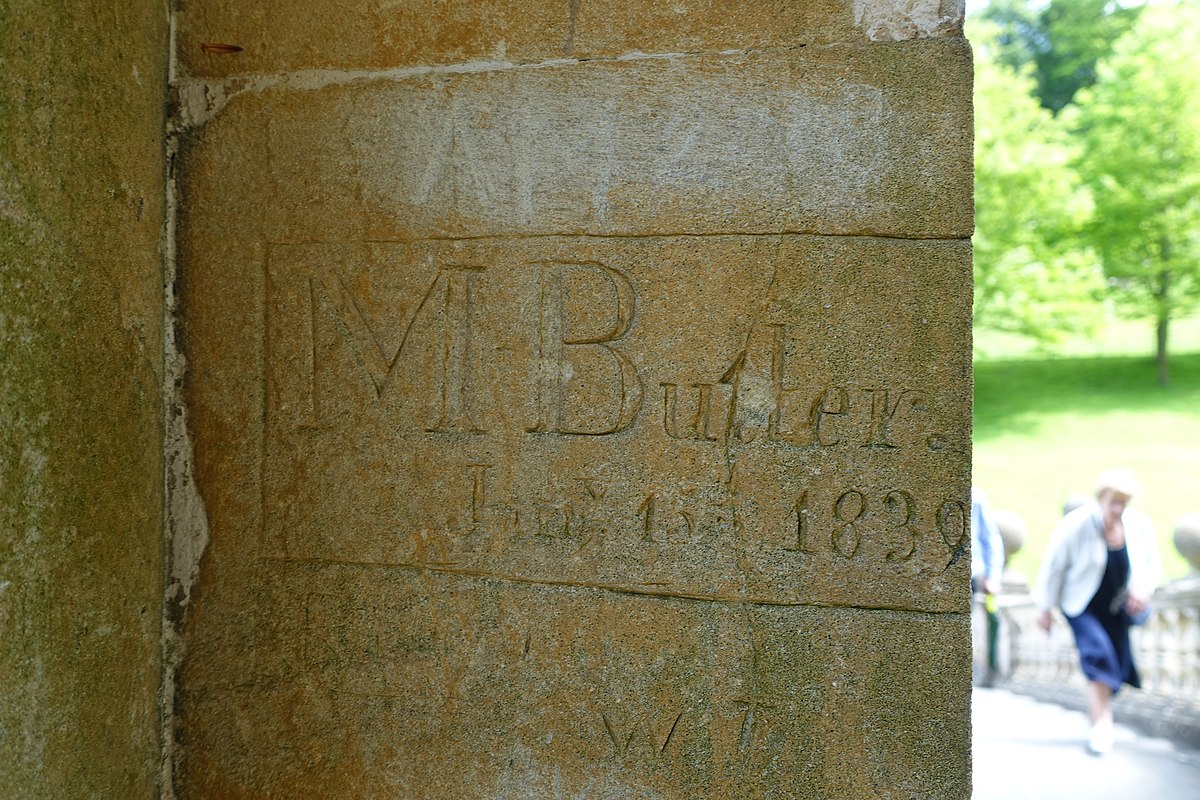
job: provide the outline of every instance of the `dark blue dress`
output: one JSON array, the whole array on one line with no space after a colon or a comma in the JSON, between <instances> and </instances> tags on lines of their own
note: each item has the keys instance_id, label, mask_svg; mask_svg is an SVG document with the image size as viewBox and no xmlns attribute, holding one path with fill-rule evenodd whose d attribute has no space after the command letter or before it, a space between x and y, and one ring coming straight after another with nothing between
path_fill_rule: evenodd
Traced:
<instances>
[{"instance_id":1,"label":"dark blue dress","mask_svg":"<svg viewBox=\"0 0 1200 800\"><path fill-rule=\"evenodd\" d=\"M1134 665L1129 634L1129 618L1123 607L1124 591L1130 572L1130 564L1126 546L1109 550L1105 570L1100 586L1087 607L1079 616L1067 618L1074 634L1083 672L1089 681L1097 681L1108 685L1115 695L1124 683L1140 689L1140 678Z\"/></svg>"}]
</instances>

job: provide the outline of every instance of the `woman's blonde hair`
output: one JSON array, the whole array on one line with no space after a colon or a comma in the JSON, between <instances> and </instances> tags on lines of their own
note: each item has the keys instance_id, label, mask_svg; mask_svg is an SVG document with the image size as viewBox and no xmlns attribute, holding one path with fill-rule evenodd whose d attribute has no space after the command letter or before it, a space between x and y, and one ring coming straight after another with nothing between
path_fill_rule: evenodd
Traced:
<instances>
[{"instance_id":1,"label":"woman's blonde hair","mask_svg":"<svg viewBox=\"0 0 1200 800\"><path fill-rule=\"evenodd\" d=\"M1095 495L1099 498L1107 491L1111 491L1127 496L1131 498L1140 494L1141 488L1137 478L1131 470L1122 468L1110 468L1101 472L1096 483Z\"/></svg>"}]
</instances>

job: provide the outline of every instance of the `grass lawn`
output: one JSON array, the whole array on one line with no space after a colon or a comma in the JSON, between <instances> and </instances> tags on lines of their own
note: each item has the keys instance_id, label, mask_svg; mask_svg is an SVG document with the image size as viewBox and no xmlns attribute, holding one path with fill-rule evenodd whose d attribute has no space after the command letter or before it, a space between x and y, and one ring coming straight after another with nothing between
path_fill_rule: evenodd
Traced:
<instances>
[{"instance_id":1,"label":"grass lawn","mask_svg":"<svg viewBox=\"0 0 1200 800\"><path fill-rule=\"evenodd\" d=\"M1121 355L1145 355L1152 352L1154 331L1153 324L1145 319L1127 319L1108 312L1096 321L1096 329L1089 335L1077 334L1054 343L1047 353L1046 348L1025 337L985 330L976 331L974 338L975 358L982 360L1023 358L1112 356ZM1200 313L1190 316L1173 320L1169 331L1170 347L1173 352L1200 352Z\"/></svg>"},{"instance_id":2,"label":"grass lawn","mask_svg":"<svg viewBox=\"0 0 1200 800\"><path fill-rule=\"evenodd\" d=\"M1015 511L1029 527L1027 543L1008 566L1034 580L1051 530L1059 518L1064 500L1075 491L1091 494L1096 475L1107 466L1126 466L1136 471L1144 490L1134 504L1150 515L1156 527L1167 579L1185 575L1190 569L1171 543L1175 522L1185 513L1200 512L1200 353L1172 356L1172 385L1159 388L1153 359L1144 355L1014 360L976 360L975 370L974 484L987 492L994 508Z\"/></svg>"}]
</instances>

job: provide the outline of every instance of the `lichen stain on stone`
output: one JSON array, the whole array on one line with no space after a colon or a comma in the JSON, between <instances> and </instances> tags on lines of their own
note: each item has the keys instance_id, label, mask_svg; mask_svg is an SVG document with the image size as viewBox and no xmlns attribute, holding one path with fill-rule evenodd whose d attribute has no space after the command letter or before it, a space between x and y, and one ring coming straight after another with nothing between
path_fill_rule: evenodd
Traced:
<instances>
[{"instance_id":1,"label":"lichen stain on stone","mask_svg":"<svg viewBox=\"0 0 1200 800\"><path fill-rule=\"evenodd\" d=\"M960 35L964 16L964 5L962 0L855 0L855 23L871 41L894 41L939 36Z\"/></svg>"}]
</instances>

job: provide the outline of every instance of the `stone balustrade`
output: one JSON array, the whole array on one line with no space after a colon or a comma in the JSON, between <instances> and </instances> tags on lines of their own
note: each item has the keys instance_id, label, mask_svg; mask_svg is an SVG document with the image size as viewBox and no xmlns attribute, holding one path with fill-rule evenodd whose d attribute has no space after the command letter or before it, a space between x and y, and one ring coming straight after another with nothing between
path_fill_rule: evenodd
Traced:
<instances>
[{"instance_id":1,"label":"stone balustrade","mask_svg":"<svg viewBox=\"0 0 1200 800\"><path fill-rule=\"evenodd\" d=\"M1135 657L1143 684L1141 691L1124 691L1118 695L1116 706L1118 717L1154 733L1194 746L1200 746L1200 573L1161 587L1153 597L1150 620L1131 631ZM1011 689L1070 706L1083 707L1085 685L1070 629L1058 614L1048 636L1037 625L1038 611L1024 581L1006 581L1005 592L997 597L998 627L992 666L989 670L986 612L981 599L976 603L974 632L975 672L979 682L1001 684Z\"/></svg>"}]
</instances>

